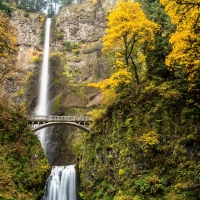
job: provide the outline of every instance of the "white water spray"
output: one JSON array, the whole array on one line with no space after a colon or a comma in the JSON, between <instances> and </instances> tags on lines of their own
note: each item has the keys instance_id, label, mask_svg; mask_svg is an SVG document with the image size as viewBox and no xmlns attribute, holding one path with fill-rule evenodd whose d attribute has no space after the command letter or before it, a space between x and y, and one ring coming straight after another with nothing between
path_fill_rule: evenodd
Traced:
<instances>
[{"instance_id":1,"label":"white water spray","mask_svg":"<svg viewBox=\"0 0 200 200\"><path fill-rule=\"evenodd\" d=\"M48 113L47 104L48 98L48 94L47 90L48 88L49 70L49 44L50 36L51 20L49 17L46 22L46 26L45 28L46 30L45 35L44 52L43 57L43 61L41 70L40 85L40 89L38 105L36 109L36 114L39 115L47 115Z\"/></svg>"},{"instance_id":2,"label":"white water spray","mask_svg":"<svg viewBox=\"0 0 200 200\"><path fill-rule=\"evenodd\" d=\"M77 199L76 192L76 172L74 166L75 165L70 165L65 167L63 166L56 166L52 168L51 174L47 181L46 188L46 193L44 197L43 196L43 200L75 200Z\"/></svg>"},{"instance_id":3,"label":"white water spray","mask_svg":"<svg viewBox=\"0 0 200 200\"><path fill-rule=\"evenodd\" d=\"M38 104L35 110L35 115L40 116L45 116L49 114L48 111L48 91L49 73L49 46L50 36L51 20L49 17L46 21L45 28L45 38L44 49L43 60L41 69L40 86L40 90ZM46 132L47 129L42 129L42 130L38 132L38 136L41 143L42 149L43 147L45 154L46 152L46 142L45 138Z\"/></svg>"}]
</instances>

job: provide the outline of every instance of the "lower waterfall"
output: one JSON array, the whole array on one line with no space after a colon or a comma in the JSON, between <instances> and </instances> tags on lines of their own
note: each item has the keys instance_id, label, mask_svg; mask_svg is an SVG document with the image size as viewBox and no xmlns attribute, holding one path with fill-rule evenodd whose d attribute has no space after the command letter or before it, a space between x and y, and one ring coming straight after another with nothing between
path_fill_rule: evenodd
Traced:
<instances>
[{"instance_id":1,"label":"lower waterfall","mask_svg":"<svg viewBox=\"0 0 200 200\"><path fill-rule=\"evenodd\" d=\"M51 173L47 181L45 188L45 194L42 200L75 200L77 199L76 188L76 174L75 167L74 165L71 165L67 166L54 166L51 171Z\"/></svg>"}]
</instances>

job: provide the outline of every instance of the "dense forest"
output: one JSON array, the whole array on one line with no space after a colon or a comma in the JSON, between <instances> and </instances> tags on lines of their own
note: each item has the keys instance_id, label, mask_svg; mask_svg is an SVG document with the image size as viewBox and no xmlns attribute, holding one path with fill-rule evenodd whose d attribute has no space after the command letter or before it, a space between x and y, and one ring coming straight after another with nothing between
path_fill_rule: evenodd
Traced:
<instances>
[{"instance_id":1,"label":"dense forest","mask_svg":"<svg viewBox=\"0 0 200 200\"><path fill-rule=\"evenodd\" d=\"M135 200L146 199L195 200L199 199L200 173L199 140L200 101L199 97L200 79L199 69L200 65L199 54L199 44L200 2L189 0L159 0L147 1L139 0L138 2L128 1L120 1L107 17L108 21L105 35L102 40L104 53L113 58L112 68L113 72L109 78L97 83L90 83L89 86L99 88L104 95L104 99L100 108L89 113L96 119L91 132L86 137L83 149L83 154L80 155L80 191L83 199L96 199Z\"/></svg>"},{"instance_id":2,"label":"dense forest","mask_svg":"<svg viewBox=\"0 0 200 200\"><path fill-rule=\"evenodd\" d=\"M94 107L88 114L93 117L94 123L90 126L91 131L82 137L82 143L79 148L77 165L78 173L78 190L80 199L87 200L110 199L119 200L196 200L200 199L200 118L200 0L129 0L127 1L119 1L116 6L111 9L107 17L107 27L105 31L105 35L102 39L102 52L101 56L107 59L110 75L98 82L89 82L87 87L100 91L103 96L102 104ZM0 157L1 166L6 172L11 169L0 185L6 184L10 186L8 190L2 187L0 189L0 198L7 199L26 199L25 195L36 200L41 194L41 179L46 176L48 166L42 154L37 159L38 165L42 165L42 171L33 168L34 173L27 169L34 164L30 161L34 155L28 148L35 148L36 142L25 125L24 111L19 115L1 105L0 137L2 157ZM27 16L32 12L47 11L47 15L54 18L58 10L70 5L71 0L55 0L43 1L39 0L5 1L0 0L0 83L14 78L19 70L15 66L15 61L17 54L16 40L12 27L9 23L13 10L18 9L23 9ZM30 139L22 142L29 146L15 147L23 139L23 133ZM32 185L27 182L31 181L38 186L38 191L32 191ZM102 1L93 1L93 6L100 7ZM10 179L15 173L19 174L12 180ZM29 156L25 158L26 152L31 152ZM22 174L18 172L22 169L26 171ZM16 160L23 160L21 164Z\"/></svg>"}]
</instances>

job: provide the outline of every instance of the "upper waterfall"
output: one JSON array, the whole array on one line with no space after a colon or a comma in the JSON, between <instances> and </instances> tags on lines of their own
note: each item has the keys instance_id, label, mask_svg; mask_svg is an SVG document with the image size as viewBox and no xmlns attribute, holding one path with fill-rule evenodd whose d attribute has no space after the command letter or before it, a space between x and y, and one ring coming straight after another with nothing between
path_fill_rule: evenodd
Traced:
<instances>
[{"instance_id":1,"label":"upper waterfall","mask_svg":"<svg viewBox=\"0 0 200 200\"><path fill-rule=\"evenodd\" d=\"M42 66L41 65L40 83L38 104L35 110L35 115L41 115L45 116L49 114L48 103L48 91L49 73L49 48L50 38L51 20L52 22L51 18L49 18L46 20L45 29L45 37L44 50ZM38 136L41 143L42 149L43 147L45 154L46 152L46 129L40 130Z\"/></svg>"},{"instance_id":2,"label":"upper waterfall","mask_svg":"<svg viewBox=\"0 0 200 200\"><path fill-rule=\"evenodd\" d=\"M49 48L50 34L51 22L51 18L49 18L46 20L45 33L45 39L44 48L43 61L41 69L40 84L40 91L39 96L38 105L36 108L36 112L35 110L36 115L48 115L48 110L47 106L48 102L48 87L49 69Z\"/></svg>"}]
</instances>

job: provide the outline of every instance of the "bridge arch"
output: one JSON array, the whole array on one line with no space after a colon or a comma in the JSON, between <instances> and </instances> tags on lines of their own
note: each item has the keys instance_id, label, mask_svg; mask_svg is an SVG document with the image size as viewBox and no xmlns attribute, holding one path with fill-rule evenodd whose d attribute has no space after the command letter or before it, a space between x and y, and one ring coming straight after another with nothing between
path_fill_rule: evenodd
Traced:
<instances>
[{"instance_id":1,"label":"bridge arch","mask_svg":"<svg viewBox=\"0 0 200 200\"><path fill-rule=\"evenodd\" d=\"M34 131L34 132L50 126L57 125L68 125L76 127L81 129L87 132L90 132L90 129L80 124L73 122L47 122L49 123L40 124L40 125L33 128L32 127L32 131Z\"/></svg>"}]
</instances>

